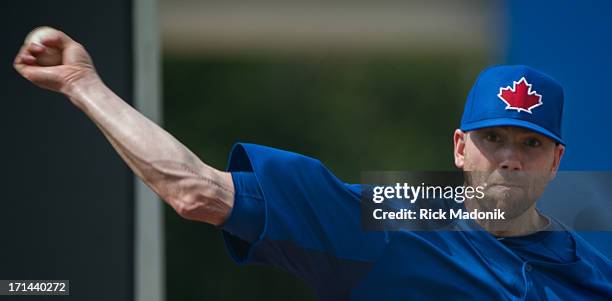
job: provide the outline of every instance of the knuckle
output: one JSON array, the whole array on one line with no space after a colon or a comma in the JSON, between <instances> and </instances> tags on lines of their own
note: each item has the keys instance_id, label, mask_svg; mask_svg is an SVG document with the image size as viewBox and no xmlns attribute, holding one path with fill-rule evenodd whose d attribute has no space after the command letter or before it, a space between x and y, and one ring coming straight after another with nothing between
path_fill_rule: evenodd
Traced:
<instances>
[{"instance_id":1,"label":"knuckle","mask_svg":"<svg viewBox=\"0 0 612 301\"><path fill-rule=\"evenodd\" d=\"M75 47L81 49L81 50L85 50L85 48L81 43L74 41L76 42L73 42Z\"/></svg>"}]
</instances>

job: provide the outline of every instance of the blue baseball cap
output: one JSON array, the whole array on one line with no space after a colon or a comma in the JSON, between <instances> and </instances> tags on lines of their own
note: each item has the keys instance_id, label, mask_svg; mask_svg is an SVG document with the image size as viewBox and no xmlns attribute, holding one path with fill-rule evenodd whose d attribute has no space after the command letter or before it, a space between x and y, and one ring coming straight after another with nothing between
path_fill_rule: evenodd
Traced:
<instances>
[{"instance_id":1,"label":"blue baseball cap","mask_svg":"<svg viewBox=\"0 0 612 301\"><path fill-rule=\"evenodd\" d=\"M460 129L465 132L482 128L500 126L516 126L525 128L549 137L559 143L565 145L562 138L561 129L564 95L561 85L551 77L528 66L520 65L513 65L509 66L496 66L490 67L481 72L468 95L461 122Z\"/></svg>"}]
</instances>

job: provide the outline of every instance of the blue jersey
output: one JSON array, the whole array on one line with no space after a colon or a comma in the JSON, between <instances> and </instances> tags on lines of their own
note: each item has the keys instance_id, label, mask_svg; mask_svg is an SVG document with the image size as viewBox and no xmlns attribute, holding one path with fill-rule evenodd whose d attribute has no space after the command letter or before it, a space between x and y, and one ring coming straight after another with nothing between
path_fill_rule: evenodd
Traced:
<instances>
[{"instance_id":1,"label":"blue jersey","mask_svg":"<svg viewBox=\"0 0 612 301\"><path fill-rule=\"evenodd\" d=\"M232 171L236 192L235 204L230 216L221 228L227 248L232 258L239 264L261 264L275 266L291 273L307 282L322 300L602 300L612 300L612 263L572 231L544 231L521 237L498 239L485 231L363 231L361 227L360 185L344 183L335 177L320 161L303 155L254 144L236 144L230 156L228 171ZM551 227L563 227L555 223Z\"/></svg>"}]
</instances>

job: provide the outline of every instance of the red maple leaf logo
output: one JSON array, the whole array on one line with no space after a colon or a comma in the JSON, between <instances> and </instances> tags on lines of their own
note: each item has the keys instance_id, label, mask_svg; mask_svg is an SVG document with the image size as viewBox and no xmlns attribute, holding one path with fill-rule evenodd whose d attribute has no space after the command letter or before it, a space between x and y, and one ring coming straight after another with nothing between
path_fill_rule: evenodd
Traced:
<instances>
[{"instance_id":1,"label":"red maple leaf logo","mask_svg":"<svg viewBox=\"0 0 612 301\"><path fill-rule=\"evenodd\" d=\"M532 90L532 85L528 83L524 76L518 82L513 80L513 87L508 86L500 89L498 96L507 105L505 109L510 110L524 111L531 114L532 109L543 104L541 100L543 96Z\"/></svg>"}]
</instances>

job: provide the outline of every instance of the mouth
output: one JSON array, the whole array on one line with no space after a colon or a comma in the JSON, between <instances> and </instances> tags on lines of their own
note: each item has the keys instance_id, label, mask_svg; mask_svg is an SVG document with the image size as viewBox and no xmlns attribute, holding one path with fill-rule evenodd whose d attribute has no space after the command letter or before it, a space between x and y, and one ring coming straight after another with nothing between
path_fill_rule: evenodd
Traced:
<instances>
[{"instance_id":1,"label":"mouth","mask_svg":"<svg viewBox=\"0 0 612 301\"><path fill-rule=\"evenodd\" d=\"M492 183L487 185L488 188L496 187L503 188L511 189L514 188L521 188L522 186L517 184L509 183Z\"/></svg>"}]
</instances>

